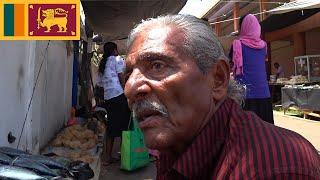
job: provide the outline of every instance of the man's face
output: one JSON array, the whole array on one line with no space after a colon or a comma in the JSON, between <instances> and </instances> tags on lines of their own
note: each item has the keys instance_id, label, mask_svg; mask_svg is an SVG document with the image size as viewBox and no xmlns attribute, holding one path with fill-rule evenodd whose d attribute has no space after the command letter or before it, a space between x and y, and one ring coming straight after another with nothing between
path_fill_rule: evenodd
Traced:
<instances>
[{"instance_id":1,"label":"man's face","mask_svg":"<svg viewBox=\"0 0 320 180\"><path fill-rule=\"evenodd\" d=\"M125 93L128 99L129 106L135 111L138 117L140 126L144 134L147 146L154 149L164 150L181 143L188 143L199 131L212 105L211 90L209 77L201 72L194 60L180 49L184 40L182 31L166 27L154 27L139 35L134 41L128 53L126 61L126 78Z\"/></svg>"}]
</instances>

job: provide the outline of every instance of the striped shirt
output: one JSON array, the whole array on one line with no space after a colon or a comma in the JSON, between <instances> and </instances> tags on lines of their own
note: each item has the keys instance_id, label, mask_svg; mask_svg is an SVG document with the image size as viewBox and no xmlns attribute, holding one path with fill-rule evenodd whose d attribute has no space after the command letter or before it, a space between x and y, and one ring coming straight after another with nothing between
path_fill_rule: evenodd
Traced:
<instances>
[{"instance_id":1,"label":"striped shirt","mask_svg":"<svg viewBox=\"0 0 320 180\"><path fill-rule=\"evenodd\" d=\"M261 120L253 113L244 111L232 99L227 99L216 112L213 117L185 151L177 157L170 156L167 154L160 154L160 158L157 164L157 180L202 179L320 179L320 159L316 150L308 141L298 134L289 130L278 127Z\"/></svg>"}]
</instances>

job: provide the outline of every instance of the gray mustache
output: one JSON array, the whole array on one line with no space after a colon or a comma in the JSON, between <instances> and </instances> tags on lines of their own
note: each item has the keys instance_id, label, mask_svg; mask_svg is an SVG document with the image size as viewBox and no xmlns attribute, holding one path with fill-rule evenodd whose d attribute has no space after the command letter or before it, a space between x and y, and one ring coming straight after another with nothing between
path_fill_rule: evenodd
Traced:
<instances>
[{"instance_id":1,"label":"gray mustache","mask_svg":"<svg viewBox=\"0 0 320 180\"><path fill-rule=\"evenodd\" d=\"M139 119L139 114L146 110L151 110L159 112L162 116L168 117L168 111L164 105L158 102L151 100L142 100L135 102L132 106L133 115L138 117Z\"/></svg>"}]
</instances>

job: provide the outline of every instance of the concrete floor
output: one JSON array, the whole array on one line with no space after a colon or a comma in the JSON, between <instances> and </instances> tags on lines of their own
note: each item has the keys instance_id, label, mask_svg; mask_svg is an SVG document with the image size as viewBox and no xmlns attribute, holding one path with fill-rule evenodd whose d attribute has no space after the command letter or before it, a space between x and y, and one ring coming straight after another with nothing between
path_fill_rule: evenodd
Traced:
<instances>
[{"instance_id":1,"label":"concrete floor","mask_svg":"<svg viewBox=\"0 0 320 180\"><path fill-rule=\"evenodd\" d=\"M275 125L297 132L305 138L320 152L320 121L316 121L300 118L299 118L292 116L284 115L283 113L274 111L274 115Z\"/></svg>"},{"instance_id":2,"label":"concrete floor","mask_svg":"<svg viewBox=\"0 0 320 180\"><path fill-rule=\"evenodd\" d=\"M275 125L294 131L300 134L313 144L320 153L320 122L318 121L307 120L290 116L283 115L283 113L275 112L274 113ZM128 172L120 170L120 162L113 164L106 167L102 166L101 167L100 180L147 180L156 179L156 169L155 164L151 164L147 167L138 170L133 172ZM119 149L119 140L116 140L114 151L114 155L116 156Z\"/></svg>"},{"instance_id":3,"label":"concrete floor","mask_svg":"<svg viewBox=\"0 0 320 180\"><path fill-rule=\"evenodd\" d=\"M129 172L122 170L120 170L120 162L119 162L106 166L101 166L100 179L101 180L152 180L156 179L156 168L154 163L150 163L148 166L137 170L133 172ZM117 157L119 156L120 146L120 140L116 138L115 143L113 150L113 157Z\"/></svg>"},{"instance_id":4,"label":"concrete floor","mask_svg":"<svg viewBox=\"0 0 320 180\"><path fill-rule=\"evenodd\" d=\"M156 176L156 168L154 164L153 163L146 167L135 171L133 172L128 172L121 170L120 169L120 163L116 163L106 167L102 166L101 169L102 167L100 174L100 180L154 180Z\"/></svg>"}]
</instances>

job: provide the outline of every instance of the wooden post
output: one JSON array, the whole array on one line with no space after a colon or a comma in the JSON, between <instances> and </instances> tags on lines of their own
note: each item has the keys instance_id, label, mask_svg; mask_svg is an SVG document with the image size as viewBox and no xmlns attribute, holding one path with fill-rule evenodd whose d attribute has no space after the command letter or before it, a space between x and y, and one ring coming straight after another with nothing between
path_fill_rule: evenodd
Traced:
<instances>
[{"instance_id":1,"label":"wooden post","mask_svg":"<svg viewBox=\"0 0 320 180\"><path fill-rule=\"evenodd\" d=\"M233 20L234 24L234 31L238 31L239 29L239 19L236 18L239 18L239 14L240 10L239 6L239 2L236 2L233 9L233 14L234 22Z\"/></svg>"},{"instance_id":2,"label":"wooden post","mask_svg":"<svg viewBox=\"0 0 320 180\"><path fill-rule=\"evenodd\" d=\"M218 37L221 36L221 23L216 23L214 28L215 28L216 37L217 35ZM219 22L220 20L220 18L217 18L216 22Z\"/></svg>"},{"instance_id":3,"label":"wooden post","mask_svg":"<svg viewBox=\"0 0 320 180\"><path fill-rule=\"evenodd\" d=\"M301 32L299 33L294 33L293 36L293 44L294 52L294 56L301 56L306 54L306 45L305 36L305 32Z\"/></svg>"},{"instance_id":4,"label":"wooden post","mask_svg":"<svg viewBox=\"0 0 320 180\"><path fill-rule=\"evenodd\" d=\"M267 4L265 2L269 1L267 0L260 0L259 3L260 11L261 15L260 13L260 21L262 21L266 18L266 14L265 13L261 13L263 12L267 10Z\"/></svg>"}]
</instances>

